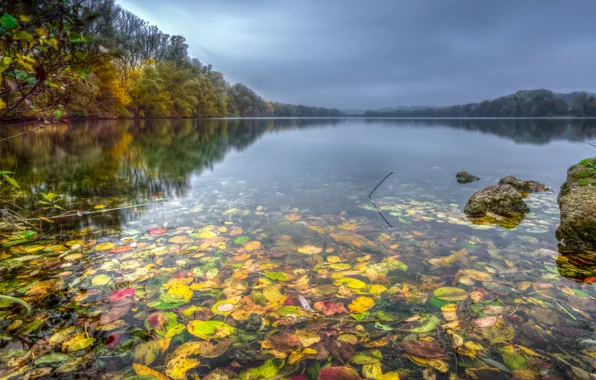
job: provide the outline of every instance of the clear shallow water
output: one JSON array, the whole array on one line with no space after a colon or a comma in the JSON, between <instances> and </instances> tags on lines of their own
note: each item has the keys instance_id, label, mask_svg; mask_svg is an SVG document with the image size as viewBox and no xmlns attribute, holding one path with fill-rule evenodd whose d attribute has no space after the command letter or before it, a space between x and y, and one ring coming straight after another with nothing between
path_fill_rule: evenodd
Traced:
<instances>
[{"instance_id":1,"label":"clear shallow water","mask_svg":"<svg viewBox=\"0 0 596 380\"><path fill-rule=\"evenodd\" d=\"M559 219L556 195L570 165L594 154L594 148L579 141L596 141L596 122L544 120L261 120L99 121L52 127L7 142L0 150L0 169L13 170L23 192L18 201L34 232L4 233L0 294L21 298L33 306L30 314L10 301L0 304L4 372L21 376L33 372L66 377L82 373L127 378L136 375L204 377L216 369L232 378L316 377L320 367L350 367L364 378L418 378L422 376L486 378L588 377L596 361L593 253L559 254L554 233ZM461 211L471 193L507 175L540 181L555 190L532 195L526 200L533 212L515 229L471 222ZM483 177L480 182L458 185L454 174L462 169ZM367 198L371 190L389 172L394 172L372 196L392 227L385 223ZM57 194L56 207L39 203L51 192Z\"/></svg>"}]
</instances>

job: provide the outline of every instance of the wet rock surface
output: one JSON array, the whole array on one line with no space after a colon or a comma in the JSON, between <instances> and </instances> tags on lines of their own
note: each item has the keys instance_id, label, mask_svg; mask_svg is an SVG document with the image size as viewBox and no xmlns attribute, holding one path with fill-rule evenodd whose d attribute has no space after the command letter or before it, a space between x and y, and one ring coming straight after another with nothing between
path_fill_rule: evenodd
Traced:
<instances>
[{"instance_id":1,"label":"wet rock surface","mask_svg":"<svg viewBox=\"0 0 596 380\"><path fill-rule=\"evenodd\" d=\"M465 184L473 182L480 180L480 179L481 178L471 174L466 171L461 171L456 174L456 178L457 182L461 184Z\"/></svg>"},{"instance_id":2,"label":"wet rock surface","mask_svg":"<svg viewBox=\"0 0 596 380\"><path fill-rule=\"evenodd\" d=\"M499 185L510 185L520 192L525 193L531 193L548 190L547 186L536 181L528 180L521 180L513 176L506 176L499 181Z\"/></svg>"},{"instance_id":3,"label":"wet rock surface","mask_svg":"<svg viewBox=\"0 0 596 380\"><path fill-rule=\"evenodd\" d=\"M506 216L510 216L513 214L525 214L530 211L519 192L512 185L491 185L475 192L465 206L464 211L468 216L475 217L480 217L485 216L489 212L497 215Z\"/></svg>"},{"instance_id":4,"label":"wet rock surface","mask_svg":"<svg viewBox=\"0 0 596 380\"><path fill-rule=\"evenodd\" d=\"M580 163L569 168L566 182L562 185L558 200L561 213L561 221L559 229L557 232L557 237L566 246L573 249L579 249L596 250L596 158L592 158L581 161Z\"/></svg>"}]
</instances>

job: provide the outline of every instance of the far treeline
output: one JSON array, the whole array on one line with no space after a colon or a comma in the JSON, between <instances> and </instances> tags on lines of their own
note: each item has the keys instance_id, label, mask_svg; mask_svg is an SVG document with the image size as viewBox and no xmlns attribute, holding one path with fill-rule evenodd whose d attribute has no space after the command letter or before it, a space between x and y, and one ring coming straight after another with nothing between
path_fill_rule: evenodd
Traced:
<instances>
[{"instance_id":1,"label":"far treeline","mask_svg":"<svg viewBox=\"0 0 596 380\"><path fill-rule=\"evenodd\" d=\"M550 117L563 116L596 117L596 99L593 94L585 92L576 92L565 94L560 94L544 89L538 90L527 90L519 91L514 94L505 96L492 100L485 100L481 102L447 107L400 109L388 109L367 111L365 115L371 117Z\"/></svg>"},{"instance_id":2,"label":"far treeline","mask_svg":"<svg viewBox=\"0 0 596 380\"><path fill-rule=\"evenodd\" d=\"M16 0L0 2L0 69L2 84L0 91L0 119L19 117L49 118L72 117L145 117L149 118L172 117L278 117L343 116L340 110L278 103L266 101L242 83L232 85L226 81L222 73L189 56L184 36L166 34L134 14L123 9L110 0Z\"/></svg>"}]
</instances>

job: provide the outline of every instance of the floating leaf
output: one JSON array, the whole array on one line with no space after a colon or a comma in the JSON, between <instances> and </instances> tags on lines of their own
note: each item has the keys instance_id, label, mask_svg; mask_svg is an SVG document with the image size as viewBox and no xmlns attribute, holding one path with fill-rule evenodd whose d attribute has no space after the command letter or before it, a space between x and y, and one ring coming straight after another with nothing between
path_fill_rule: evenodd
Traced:
<instances>
[{"instance_id":1,"label":"floating leaf","mask_svg":"<svg viewBox=\"0 0 596 380\"><path fill-rule=\"evenodd\" d=\"M101 274L92 278L91 283L94 286L104 286L111 282L113 280L112 279L109 275L105 274Z\"/></svg>"},{"instance_id":2,"label":"floating leaf","mask_svg":"<svg viewBox=\"0 0 596 380\"><path fill-rule=\"evenodd\" d=\"M101 251L112 250L115 246L115 244L111 242L105 242L107 243L98 244L95 248L96 251Z\"/></svg>"},{"instance_id":3,"label":"floating leaf","mask_svg":"<svg viewBox=\"0 0 596 380\"><path fill-rule=\"evenodd\" d=\"M189 323L187 327L188 332L203 339L208 340L216 338L223 338L228 336L234 333L235 329L227 324L223 322L213 320L209 321L202 321L194 320Z\"/></svg>"},{"instance_id":4,"label":"floating leaf","mask_svg":"<svg viewBox=\"0 0 596 380\"><path fill-rule=\"evenodd\" d=\"M111 302L116 302L121 300L132 296L136 293L136 289L134 288L123 288L125 289L120 289L114 292L109 298Z\"/></svg>"},{"instance_id":5,"label":"floating leaf","mask_svg":"<svg viewBox=\"0 0 596 380\"><path fill-rule=\"evenodd\" d=\"M149 231L150 235L153 236L157 236L163 234L167 232L167 228L156 228L158 229L153 229Z\"/></svg>"}]
</instances>

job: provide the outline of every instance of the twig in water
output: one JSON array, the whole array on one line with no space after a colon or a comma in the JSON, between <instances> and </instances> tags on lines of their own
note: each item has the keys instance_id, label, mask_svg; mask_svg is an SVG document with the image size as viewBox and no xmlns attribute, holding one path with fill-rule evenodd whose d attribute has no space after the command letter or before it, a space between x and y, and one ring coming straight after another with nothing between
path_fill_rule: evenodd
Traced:
<instances>
[{"instance_id":1,"label":"twig in water","mask_svg":"<svg viewBox=\"0 0 596 380\"><path fill-rule=\"evenodd\" d=\"M383 178L371 192L369 195L369 198L372 202L374 206L383 219L389 226L390 228L394 228L384 216L378 207L375 202L372 198L372 195L381 184L390 176L395 172L391 172Z\"/></svg>"}]
</instances>

